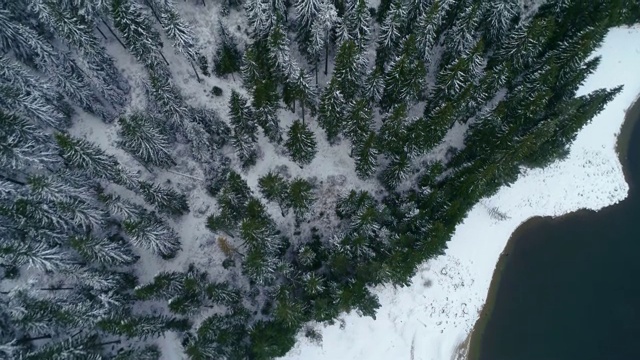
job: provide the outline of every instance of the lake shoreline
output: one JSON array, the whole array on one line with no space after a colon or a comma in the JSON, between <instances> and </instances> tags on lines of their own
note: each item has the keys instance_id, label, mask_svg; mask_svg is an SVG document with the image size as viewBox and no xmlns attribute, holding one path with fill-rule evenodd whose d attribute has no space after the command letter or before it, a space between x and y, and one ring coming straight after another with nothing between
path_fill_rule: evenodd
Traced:
<instances>
[{"instance_id":1,"label":"lake shoreline","mask_svg":"<svg viewBox=\"0 0 640 360\"><path fill-rule=\"evenodd\" d=\"M479 360L482 339L489 319L494 310L496 301L498 288L505 268L509 262L509 254L515 245L515 239L519 239L521 234L531 231L544 223L551 222L563 222L567 217L582 216L587 213L604 212L619 204L613 204L597 211L582 209L564 214L559 216L536 216L526 220L513 232L503 250L496 265L487 295L486 302L482 309L478 319L465 343L467 343L467 352L465 360ZM625 180L629 186L631 192L633 184L629 180L627 155L633 131L636 125L640 125L640 93L625 112L624 121L618 134L615 148L624 174Z\"/></svg>"}]
</instances>

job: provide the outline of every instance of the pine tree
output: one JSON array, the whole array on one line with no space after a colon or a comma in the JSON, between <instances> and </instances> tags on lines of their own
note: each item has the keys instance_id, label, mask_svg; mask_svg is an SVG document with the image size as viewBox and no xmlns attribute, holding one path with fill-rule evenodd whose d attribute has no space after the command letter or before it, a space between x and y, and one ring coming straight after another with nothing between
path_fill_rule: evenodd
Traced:
<instances>
[{"instance_id":1,"label":"pine tree","mask_svg":"<svg viewBox=\"0 0 640 360\"><path fill-rule=\"evenodd\" d=\"M484 3L483 6L485 7L484 12L485 22L484 27L486 28L483 33L487 40L498 44L507 34L512 25L513 18L518 14L519 6L518 2L514 0L509 0L505 1L501 0L492 0Z\"/></svg>"},{"instance_id":2,"label":"pine tree","mask_svg":"<svg viewBox=\"0 0 640 360\"><path fill-rule=\"evenodd\" d=\"M45 133L22 118L0 111L0 145L0 164L2 168L9 169L18 169L30 167L41 168L54 164L58 161L56 154Z\"/></svg>"},{"instance_id":3,"label":"pine tree","mask_svg":"<svg viewBox=\"0 0 640 360\"><path fill-rule=\"evenodd\" d=\"M432 50L436 43L438 32L443 21L443 16L446 11L446 6L443 10L443 1L439 0L435 0L431 5L428 10L423 13L418 17L416 27L422 30L415 33L417 46L419 50L420 58L426 64L431 63Z\"/></svg>"},{"instance_id":4,"label":"pine tree","mask_svg":"<svg viewBox=\"0 0 640 360\"><path fill-rule=\"evenodd\" d=\"M276 25L279 19L284 18L285 9L282 1L274 0L250 0L245 3L245 8L247 17L251 26L251 30L252 36L258 39L266 37Z\"/></svg>"},{"instance_id":5,"label":"pine tree","mask_svg":"<svg viewBox=\"0 0 640 360\"><path fill-rule=\"evenodd\" d=\"M167 331L175 330L182 331L189 329L189 322L185 320L163 316L141 315L136 315L128 313L121 313L99 320L97 324L98 328L108 333L115 335L122 336L128 339L138 337L145 339L149 337L158 337Z\"/></svg>"},{"instance_id":6,"label":"pine tree","mask_svg":"<svg viewBox=\"0 0 640 360\"><path fill-rule=\"evenodd\" d=\"M288 201L293 211L296 218L296 222L299 223L304 219L310 210L315 200L314 191L314 186L307 180L300 178L296 178L291 182L288 193Z\"/></svg>"},{"instance_id":7,"label":"pine tree","mask_svg":"<svg viewBox=\"0 0 640 360\"><path fill-rule=\"evenodd\" d=\"M4 241L0 248L0 262L6 266L12 265L18 267L24 266L27 268L32 268L44 272L51 272L59 270L72 264L72 259L58 247L54 247L50 246L45 243L32 241L30 242Z\"/></svg>"},{"instance_id":8,"label":"pine tree","mask_svg":"<svg viewBox=\"0 0 640 360\"><path fill-rule=\"evenodd\" d=\"M385 87L383 73L379 69L375 69L371 72L370 72L366 79L363 91L363 95L370 101L376 104L380 102L383 96L383 92Z\"/></svg>"},{"instance_id":9,"label":"pine tree","mask_svg":"<svg viewBox=\"0 0 640 360\"><path fill-rule=\"evenodd\" d=\"M121 176L127 176L115 157L107 154L99 147L83 139L79 139L63 133L56 133L54 136L60 150L60 154L67 165L73 169L85 172L89 176L111 180L118 183Z\"/></svg>"},{"instance_id":10,"label":"pine tree","mask_svg":"<svg viewBox=\"0 0 640 360\"><path fill-rule=\"evenodd\" d=\"M169 74L159 74L154 71L149 73L150 81L147 87L147 91L169 124L174 130L186 133L186 129L188 125L188 120L190 116L188 108L179 91L171 81ZM191 137L189 140L194 141Z\"/></svg>"},{"instance_id":11,"label":"pine tree","mask_svg":"<svg viewBox=\"0 0 640 360\"><path fill-rule=\"evenodd\" d=\"M295 120L289 129L287 141L285 143L290 158L301 166L309 164L313 159L317 151L316 148L316 143L314 135L307 125L298 120Z\"/></svg>"},{"instance_id":12,"label":"pine tree","mask_svg":"<svg viewBox=\"0 0 640 360\"><path fill-rule=\"evenodd\" d=\"M312 87L311 83L311 79L304 69L299 69L298 73L292 82L285 84L285 87L289 89L291 94L292 111L295 113L295 102L298 101L301 107L302 113L302 120L305 121L305 106L309 109L312 115L315 113L315 100L316 94L315 88Z\"/></svg>"},{"instance_id":13,"label":"pine tree","mask_svg":"<svg viewBox=\"0 0 640 360\"><path fill-rule=\"evenodd\" d=\"M405 180L408 176L410 161L409 157L405 154L401 154L392 156L391 161L387 168L382 172L381 177L382 182L390 189L395 189L399 185L401 181Z\"/></svg>"},{"instance_id":14,"label":"pine tree","mask_svg":"<svg viewBox=\"0 0 640 360\"><path fill-rule=\"evenodd\" d=\"M330 32L339 21L336 8L330 1L324 0L319 3L318 16L313 22L310 32L310 41L308 51L315 69L316 83L317 85L318 71L318 67L321 55L324 49L325 66L324 73L326 76L328 72Z\"/></svg>"},{"instance_id":15,"label":"pine tree","mask_svg":"<svg viewBox=\"0 0 640 360\"><path fill-rule=\"evenodd\" d=\"M229 114L230 120L236 134L247 135L252 143L257 141L257 126L254 121L251 107L247 104L247 100L241 95L234 90L232 90L229 105Z\"/></svg>"},{"instance_id":16,"label":"pine tree","mask_svg":"<svg viewBox=\"0 0 640 360\"><path fill-rule=\"evenodd\" d=\"M383 98L384 107L387 108L394 104L414 101L418 99L424 88L424 80L426 76L426 70L424 62L418 59L419 55L414 36L412 34L403 41L401 53L390 62L388 71L385 76L385 85Z\"/></svg>"},{"instance_id":17,"label":"pine tree","mask_svg":"<svg viewBox=\"0 0 640 360\"><path fill-rule=\"evenodd\" d=\"M346 101L350 101L354 99L357 94L361 91L363 79L367 68L367 61L366 59L353 41L346 41L341 46L337 53L335 61L334 74L330 84L334 84L344 97Z\"/></svg>"},{"instance_id":18,"label":"pine tree","mask_svg":"<svg viewBox=\"0 0 640 360\"><path fill-rule=\"evenodd\" d=\"M59 106L59 97L63 96L48 82L44 82L37 78L29 74L29 72L21 66L0 56L0 94L2 94L0 101L0 106L7 114L16 115L29 119L34 119L38 125L60 129L68 125L68 120L65 114L61 110ZM2 15L0 11L0 24Z\"/></svg>"},{"instance_id":19,"label":"pine tree","mask_svg":"<svg viewBox=\"0 0 640 360\"><path fill-rule=\"evenodd\" d=\"M37 13L40 20L56 31L56 35L61 37L71 45L79 49L83 56L79 60L80 65L88 69L96 85L95 86L110 104L120 107L124 106L127 100L126 96L129 90L129 86L124 78L119 74L114 62L94 34L92 30L93 25L90 20L68 7L64 7L52 2L39 0L31 2L31 8Z\"/></svg>"},{"instance_id":20,"label":"pine tree","mask_svg":"<svg viewBox=\"0 0 640 360\"><path fill-rule=\"evenodd\" d=\"M495 61L502 62L509 61L514 68L513 71L519 71L530 65L538 56L544 48L545 43L551 32L553 24L551 20L539 17L532 20L528 23L523 23L519 25L512 31L508 35L497 52L498 57Z\"/></svg>"},{"instance_id":21,"label":"pine tree","mask_svg":"<svg viewBox=\"0 0 640 360\"><path fill-rule=\"evenodd\" d=\"M456 18L454 23L449 32L447 45L448 55L444 57L452 59L457 57L466 55L470 49L474 46L477 41L477 29L480 23L481 9L482 11L480 2L462 2L464 7L461 11L460 15Z\"/></svg>"},{"instance_id":22,"label":"pine tree","mask_svg":"<svg viewBox=\"0 0 640 360\"><path fill-rule=\"evenodd\" d=\"M345 126L345 132L349 137L354 145L356 145L364 141L371 131L372 130L373 116L371 109L367 101L363 99L357 100L347 118Z\"/></svg>"},{"instance_id":23,"label":"pine tree","mask_svg":"<svg viewBox=\"0 0 640 360\"><path fill-rule=\"evenodd\" d=\"M125 220L123 223L123 228L125 232L129 237L133 245L148 249L164 258L170 258L174 257L181 247L180 240L175 232L161 221L157 216L152 213L147 213L142 215L139 219L131 220Z\"/></svg>"},{"instance_id":24,"label":"pine tree","mask_svg":"<svg viewBox=\"0 0 640 360\"><path fill-rule=\"evenodd\" d=\"M321 96L319 108L318 124L325 130L329 143L334 144L343 127L344 117L347 109L346 102L341 92L337 89L335 85L330 84L325 90Z\"/></svg>"},{"instance_id":25,"label":"pine tree","mask_svg":"<svg viewBox=\"0 0 640 360\"><path fill-rule=\"evenodd\" d=\"M267 201L275 201L279 206L284 217L288 209L287 198L287 191L289 187L288 183L280 174L270 171L258 180L258 183L260 191Z\"/></svg>"},{"instance_id":26,"label":"pine tree","mask_svg":"<svg viewBox=\"0 0 640 360\"><path fill-rule=\"evenodd\" d=\"M267 254L265 250L257 247L251 247L246 253L242 265L244 274L258 285L267 285L271 283L275 280L275 276L277 263L275 259Z\"/></svg>"},{"instance_id":27,"label":"pine tree","mask_svg":"<svg viewBox=\"0 0 640 360\"><path fill-rule=\"evenodd\" d=\"M70 337L60 341L50 342L41 348L29 352L21 358L27 360L50 359L97 359L101 358L100 353L102 349L99 343L99 339L97 335L80 335L76 337Z\"/></svg>"},{"instance_id":28,"label":"pine tree","mask_svg":"<svg viewBox=\"0 0 640 360\"><path fill-rule=\"evenodd\" d=\"M137 262L137 257L133 253L126 243L107 238L98 238L89 235L85 236L74 236L69 239L69 245L83 258L88 261L94 262L109 266L112 265L129 265Z\"/></svg>"},{"instance_id":29,"label":"pine tree","mask_svg":"<svg viewBox=\"0 0 640 360\"><path fill-rule=\"evenodd\" d=\"M371 30L371 17L365 0L347 0L347 6L346 13L344 17L345 24L351 39L353 39L358 48L364 48L367 44L370 38Z\"/></svg>"},{"instance_id":30,"label":"pine tree","mask_svg":"<svg viewBox=\"0 0 640 360\"><path fill-rule=\"evenodd\" d=\"M315 20L319 13L321 8L321 1L317 0L295 0L294 7L297 13L296 20L295 20L301 32L306 33L310 28L312 24Z\"/></svg>"},{"instance_id":31,"label":"pine tree","mask_svg":"<svg viewBox=\"0 0 640 360\"><path fill-rule=\"evenodd\" d=\"M356 171L359 177L365 179L372 175L375 172L378 152L377 147L377 142L378 140L375 132L371 131L365 139L354 146L354 158L356 162Z\"/></svg>"},{"instance_id":32,"label":"pine tree","mask_svg":"<svg viewBox=\"0 0 640 360\"><path fill-rule=\"evenodd\" d=\"M253 93L253 113L257 124L263 129L264 133L269 140L275 143L280 143L282 139L281 133L281 129L279 125L279 120L277 116L277 111L279 107L277 89L276 84L270 79L264 79L258 81L255 86Z\"/></svg>"},{"instance_id":33,"label":"pine tree","mask_svg":"<svg viewBox=\"0 0 640 360\"><path fill-rule=\"evenodd\" d=\"M159 212L175 216L179 216L189 212L189 208L186 196L177 192L171 188L164 188L148 182L140 181L139 186L140 191L144 199L149 203L155 205Z\"/></svg>"},{"instance_id":34,"label":"pine tree","mask_svg":"<svg viewBox=\"0 0 640 360\"><path fill-rule=\"evenodd\" d=\"M195 41L193 31L190 26L181 19L171 0L163 0L163 6L160 7L160 18L162 26L168 38L174 42L174 46L179 52L183 54L192 62L196 62L195 45Z\"/></svg>"},{"instance_id":35,"label":"pine tree","mask_svg":"<svg viewBox=\"0 0 640 360\"><path fill-rule=\"evenodd\" d=\"M160 299L167 300L176 296L184 290L185 274L178 272L161 272L155 276L152 282L144 285L137 285L134 291L136 298L143 300L156 300Z\"/></svg>"},{"instance_id":36,"label":"pine tree","mask_svg":"<svg viewBox=\"0 0 640 360\"><path fill-rule=\"evenodd\" d=\"M283 80L284 83L292 83L299 71L299 68L295 62L291 59L290 55L289 42L285 30L280 22L277 22L272 28L267 40L267 49L269 49L268 55L271 64Z\"/></svg>"},{"instance_id":37,"label":"pine tree","mask_svg":"<svg viewBox=\"0 0 640 360\"><path fill-rule=\"evenodd\" d=\"M214 65L214 73L218 76L224 76L228 74L234 75L232 74L241 71L242 56L235 39L227 31L224 25L220 21L219 26L219 32L221 40L220 46L217 48L213 63Z\"/></svg>"},{"instance_id":38,"label":"pine tree","mask_svg":"<svg viewBox=\"0 0 640 360\"><path fill-rule=\"evenodd\" d=\"M380 28L380 33L378 37L378 44L379 50L388 53L392 52L397 46L400 40L403 35L405 26L404 22L407 17L407 10L404 3L399 1L392 2L385 19Z\"/></svg>"},{"instance_id":39,"label":"pine tree","mask_svg":"<svg viewBox=\"0 0 640 360\"><path fill-rule=\"evenodd\" d=\"M138 5L127 0L113 0L110 7L112 20L115 26L122 35L123 40L128 49L136 58L136 59L150 68L154 68L160 64L162 55L161 50L161 42L159 34L154 30L152 25L148 18L144 15Z\"/></svg>"},{"instance_id":40,"label":"pine tree","mask_svg":"<svg viewBox=\"0 0 640 360\"><path fill-rule=\"evenodd\" d=\"M163 135L158 127L153 123L151 119L139 113L135 113L127 117L121 117L119 123L121 127L119 133L121 137L119 144L126 150L136 157L145 164L150 164L161 167L168 167L175 164L168 151L169 145L167 138Z\"/></svg>"}]
</instances>

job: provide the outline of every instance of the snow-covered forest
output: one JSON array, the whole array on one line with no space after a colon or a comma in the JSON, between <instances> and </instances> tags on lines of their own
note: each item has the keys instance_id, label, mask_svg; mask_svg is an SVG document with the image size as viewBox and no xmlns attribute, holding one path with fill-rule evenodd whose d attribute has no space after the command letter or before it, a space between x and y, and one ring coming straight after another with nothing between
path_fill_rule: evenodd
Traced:
<instances>
[{"instance_id":1,"label":"snow-covered forest","mask_svg":"<svg viewBox=\"0 0 640 360\"><path fill-rule=\"evenodd\" d=\"M640 21L640 6L636 0L384 0L379 3L355 0L0 0L0 359L153 359L182 357L186 359L269 359L285 355L300 335L321 341L314 325L333 322L344 311L374 317L379 301L370 288L377 285L406 286L420 264L443 253L451 234L474 204L515 180L523 169L543 166L564 155L576 134L621 90L613 87L577 97L576 91L600 60L590 56L612 26Z\"/></svg>"}]
</instances>

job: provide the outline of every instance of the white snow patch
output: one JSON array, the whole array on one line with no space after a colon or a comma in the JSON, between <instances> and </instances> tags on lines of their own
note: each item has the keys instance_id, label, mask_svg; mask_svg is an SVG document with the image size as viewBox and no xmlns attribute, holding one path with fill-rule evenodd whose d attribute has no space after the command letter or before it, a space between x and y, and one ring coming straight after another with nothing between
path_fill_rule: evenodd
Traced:
<instances>
[{"instance_id":1,"label":"white snow patch","mask_svg":"<svg viewBox=\"0 0 640 360\"><path fill-rule=\"evenodd\" d=\"M502 189L494 196L475 206L453 235L446 254L423 265L414 278L411 286L397 290L390 287L376 288L382 305L375 320L351 314L343 316L347 328L340 329L340 322L320 329L323 339L321 347L302 337L285 359L319 360L324 359L376 359L451 360L457 347L467 336L477 319L485 301L495 265L511 234L521 223L533 216L557 216L584 208L595 210L617 203L627 196L628 189L616 151L616 140L626 111L640 91L640 26L630 28L618 28L611 30L597 54L602 55L602 61L596 73L589 77L581 89L580 95L601 88L611 88L624 83L625 88L593 121L580 132L567 159L557 162L547 168L526 171L514 185ZM488 208L496 208L510 217L502 221L493 220L488 214Z\"/></svg>"}]
</instances>

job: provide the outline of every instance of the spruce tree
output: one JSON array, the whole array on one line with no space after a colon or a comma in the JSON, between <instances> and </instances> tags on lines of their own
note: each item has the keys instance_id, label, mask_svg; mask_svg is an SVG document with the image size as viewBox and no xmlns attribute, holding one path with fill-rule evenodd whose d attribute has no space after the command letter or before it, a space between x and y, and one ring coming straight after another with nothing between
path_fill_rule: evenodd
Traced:
<instances>
[{"instance_id":1,"label":"spruce tree","mask_svg":"<svg viewBox=\"0 0 640 360\"><path fill-rule=\"evenodd\" d=\"M168 140L150 118L139 113L135 113L127 117L121 117L119 123L121 127L119 133L121 139L118 144L145 164L149 164L161 167L168 167L176 164L168 152L169 146Z\"/></svg>"},{"instance_id":2,"label":"spruce tree","mask_svg":"<svg viewBox=\"0 0 640 360\"><path fill-rule=\"evenodd\" d=\"M150 337L158 337L167 331L175 330L176 331L184 331L189 328L189 324L187 320L163 316L143 315L136 315L129 313L121 313L99 320L97 324L98 328L108 333L115 335L122 336L128 339L139 337L143 339Z\"/></svg>"},{"instance_id":3,"label":"spruce tree","mask_svg":"<svg viewBox=\"0 0 640 360\"><path fill-rule=\"evenodd\" d=\"M288 194L288 201L294 213L297 223L300 223L306 216L309 212L315 200L314 187L309 181L301 178L295 178L290 184Z\"/></svg>"},{"instance_id":4,"label":"spruce tree","mask_svg":"<svg viewBox=\"0 0 640 360\"><path fill-rule=\"evenodd\" d=\"M106 154L101 148L83 139L79 139L63 133L56 133L54 136L60 150L60 155L68 166L73 169L85 172L89 176L106 179L119 183L121 183L122 177L126 177L129 175L121 167L117 160L114 156Z\"/></svg>"},{"instance_id":5,"label":"spruce tree","mask_svg":"<svg viewBox=\"0 0 640 360\"><path fill-rule=\"evenodd\" d=\"M242 54L238 48L236 41L226 29L224 25L220 22L218 27L221 40L221 42L216 50L216 53L213 62L213 71L218 76L225 76L229 74L233 75L241 70Z\"/></svg>"},{"instance_id":6,"label":"spruce tree","mask_svg":"<svg viewBox=\"0 0 640 360\"><path fill-rule=\"evenodd\" d=\"M153 213L144 213L137 219L123 221L123 230L128 236L133 245L147 249L165 258L173 258L181 248L181 244L177 234Z\"/></svg>"},{"instance_id":7,"label":"spruce tree","mask_svg":"<svg viewBox=\"0 0 640 360\"><path fill-rule=\"evenodd\" d=\"M356 164L356 172L360 178L366 179L374 173L376 168L378 151L377 148L377 143L378 139L375 132L371 131L364 140L358 143L354 147L353 154Z\"/></svg>"},{"instance_id":8,"label":"spruce tree","mask_svg":"<svg viewBox=\"0 0 640 360\"><path fill-rule=\"evenodd\" d=\"M316 143L314 135L306 124L303 123L299 120L295 120L288 131L288 137L285 146L291 159L301 166L301 167L310 163L313 159L317 151L316 147Z\"/></svg>"},{"instance_id":9,"label":"spruce tree","mask_svg":"<svg viewBox=\"0 0 640 360\"><path fill-rule=\"evenodd\" d=\"M129 265L135 263L137 259L127 244L116 239L104 238L98 238L88 235L86 236L74 236L69 239L69 245L83 258L88 261L95 262L105 265Z\"/></svg>"},{"instance_id":10,"label":"spruce tree","mask_svg":"<svg viewBox=\"0 0 640 360\"><path fill-rule=\"evenodd\" d=\"M258 180L258 183L260 191L267 201L275 201L279 206L284 217L288 209L287 196L287 191L289 187L288 183L280 174L270 171Z\"/></svg>"},{"instance_id":11,"label":"spruce tree","mask_svg":"<svg viewBox=\"0 0 640 360\"><path fill-rule=\"evenodd\" d=\"M189 208L186 196L177 192L176 190L166 187L164 188L154 184L144 181L139 181L139 188L144 199L149 203L155 205L160 213L177 216L182 215L189 212Z\"/></svg>"},{"instance_id":12,"label":"spruce tree","mask_svg":"<svg viewBox=\"0 0 640 360\"><path fill-rule=\"evenodd\" d=\"M336 143L337 138L344 126L344 117L347 110L346 102L340 91L335 86L330 84L323 93L320 100L318 122L321 127L325 130L329 143L332 144Z\"/></svg>"}]
</instances>

